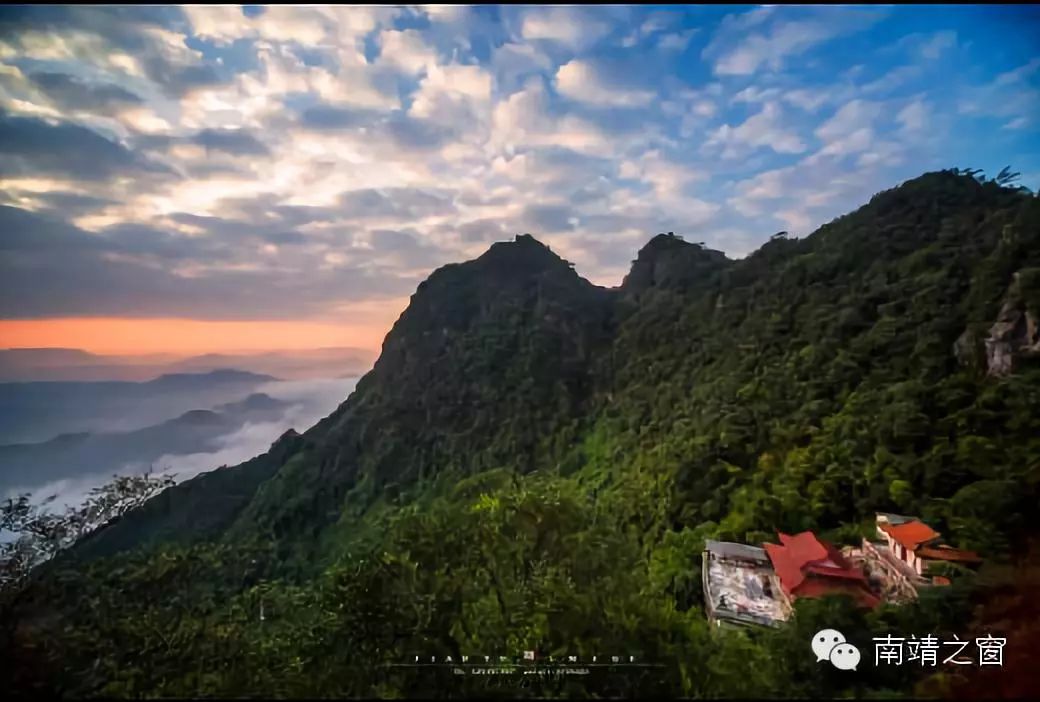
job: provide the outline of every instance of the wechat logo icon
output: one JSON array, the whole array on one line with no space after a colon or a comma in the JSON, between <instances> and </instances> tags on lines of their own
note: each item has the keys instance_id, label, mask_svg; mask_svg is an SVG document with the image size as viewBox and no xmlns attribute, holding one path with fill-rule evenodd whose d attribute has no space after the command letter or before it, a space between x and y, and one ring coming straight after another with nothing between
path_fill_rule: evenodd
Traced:
<instances>
[{"instance_id":1,"label":"wechat logo icon","mask_svg":"<svg viewBox=\"0 0 1040 702\"><path fill-rule=\"evenodd\" d=\"M836 668L840 670L856 670L861 658L860 650L855 646L847 642L845 636L839 631L832 629L824 629L815 634L811 642L811 647L817 658L817 662L828 661Z\"/></svg>"}]
</instances>

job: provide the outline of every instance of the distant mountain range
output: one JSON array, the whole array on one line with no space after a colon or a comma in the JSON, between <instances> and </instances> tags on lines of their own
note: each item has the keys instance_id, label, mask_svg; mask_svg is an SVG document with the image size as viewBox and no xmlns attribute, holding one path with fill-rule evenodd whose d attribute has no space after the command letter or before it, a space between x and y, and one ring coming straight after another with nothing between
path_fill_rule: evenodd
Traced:
<instances>
[{"instance_id":1,"label":"distant mountain range","mask_svg":"<svg viewBox=\"0 0 1040 702\"><path fill-rule=\"evenodd\" d=\"M236 370L223 369L204 373L180 373L163 375L147 382L108 381L98 382L40 382L0 383L0 445L46 441L59 434L131 431L161 422L195 409L210 407L247 395L262 385L278 380L272 376Z\"/></svg>"},{"instance_id":2,"label":"distant mountain range","mask_svg":"<svg viewBox=\"0 0 1040 702\"><path fill-rule=\"evenodd\" d=\"M222 438L239 429L248 422L274 422L282 418L291 403L276 399L261 393L254 393L240 401L218 405L213 410L197 409L186 412L174 419L133 431L95 434L87 432L63 434L46 442L0 446L0 493L15 487L34 486L65 478L112 474L131 467L143 471L150 467L160 471L168 466L153 464L161 457L172 454L213 453L223 446ZM214 375L188 377L166 376L149 385L191 382Z\"/></svg>"},{"instance_id":3,"label":"distant mountain range","mask_svg":"<svg viewBox=\"0 0 1040 702\"><path fill-rule=\"evenodd\" d=\"M284 379L298 379L324 377L354 377L362 374L370 368L375 356L372 350L349 347L335 347L295 351L275 351L247 354L208 354L185 357L171 354L127 355L99 355L79 349L59 348L19 348L0 350L0 382L65 381L102 381L106 380L145 381L164 374L189 372L202 373L225 368L234 368Z\"/></svg>"}]
</instances>

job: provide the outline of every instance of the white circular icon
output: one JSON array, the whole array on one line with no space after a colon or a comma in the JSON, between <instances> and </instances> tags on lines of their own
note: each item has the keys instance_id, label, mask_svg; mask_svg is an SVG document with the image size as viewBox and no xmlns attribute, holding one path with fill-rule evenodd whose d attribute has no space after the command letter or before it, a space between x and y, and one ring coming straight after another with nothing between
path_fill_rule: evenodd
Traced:
<instances>
[{"instance_id":1,"label":"white circular icon","mask_svg":"<svg viewBox=\"0 0 1040 702\"><path fill-rule=\"evenodd\" d=\"M816 633L813 638L811 643L812 649L817 658L817 662L829 660L831 650L838 644L845 643L846 639L842 633L833 629L825 629Z\"/></svg>"},{"instance_id":2,"label":"white circular icon","mask_svg":"<svg viewBox=\"0 0 1040 702\"><path fill-rule=\"evenodd\" d=\"M837 668L841 670L856 670L861 658L861 654L857 647L848 642L836 644L830 653L829 661Z\"/></svg>"}]
</instances>

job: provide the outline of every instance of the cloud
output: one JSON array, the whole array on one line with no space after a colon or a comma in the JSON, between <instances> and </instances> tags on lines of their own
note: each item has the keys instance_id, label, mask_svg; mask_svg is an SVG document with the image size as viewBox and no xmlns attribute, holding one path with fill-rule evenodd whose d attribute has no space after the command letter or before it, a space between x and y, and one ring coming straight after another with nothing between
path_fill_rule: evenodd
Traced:
<instances>
[{"instance_id":1,"label":"cloud","mask_svg":"<svg viewBox=\"0 0 1040 702\"><path fill-rule=\"evenodd\" d=\"M787 104L805 112L816 112L824 105L830 103L841 102L842 97L840 93L833 90L827 91L817 89L782 87L778 86L762 87L751 85L735 93L730 99L732 103L761 104L778 102Z\"/></svg>"},{"instance_id":2,"label":"cloud","mask_svg":"<svg viewBox=\"0 0 1040 702\"><path fill-rule=\"evenodd\" d=\"M594 8L583 6L556 6L533 8L525 11L521 23L521 36L526 40L543 40L557 43L570 49L576 50L593 45L612 31L612 25L597 14Z\"/></svg>"},{"instance_id":3,"label":"cloud","mask_svg":"<svg viewBox=\"0 0 1040 702\"><path fill-rule=\"evenodd\" d=\"M57 217L40 215L16 207L0 206L0 247L6 251L39 251L54 250L99 249L99 242L85 236L74 227Z\"/></svg>"},{"instance_id":4,"label":"cloud","mask_svg":"<svg viewBox=\"0 0 1040 702\"><path fill-rule=\"evenodd\" d=\"M917 133L922 131L927 127L930 113L929 107L925 101L921 100L915 100L907 105L898 112L896 116L896 120L901 126L903 130L909 133Z\"/></svg>"},{"instance_id":5,"label":"cloud","mask_svg":"<svg viewBox=\"0 0 1040 702\"><path fill-rule=\"evenodd\" d=\"M816 92L806 89L785 90L780 99L798 108L808 112L815 112L828 101L828 96L822 92Z\"/></svg>"},{"instance_id":6,"label":"cloud","mask_svg":"<svg viewBox=\"0 0 1040 702\"><path fill-rule=\"evenodd\" d=\"M1040 58L1033 58L1026 63L1012 70L1001 73L996 78L994 82L998 86L1016 85L1025 82L1030 79L1040 71Z\"/></svg>"},{"instance_id":7,"label":"cloud","mask_svg":"<svg viewBox=\"0 0 1040 702\"><path fill-rule=\"evenodd\" d=\"M84 127L68 123L54 124L38 119L0 114L0 177L34 175L60 175L84 180L107 179L135 174L156 174L169 173L169 169L157 163L151 162L121 144Z\"/></svg>"},{"instance_id":8,"label":"cloud","mask_svg":"<svg viewBox=\"0 0 1040 702\"><path fill-rule=\"evenodd\" d=\"M781 95L782 91L778 88L761 88L753 85L747 87L735 94L732 98L732 102L761 103L774 100Z\"/></svg>"},{"instance_id":9,"label":"cloud","mask_svg":"<svg viewBox=\"0 0 1040 702\"><path fill-rule=\"evenodd\" d=\"M125 80L146 79L167 95L178 99L197 89L222 84L230 78L218 64L203 61L203 53L187 46L188 37L183 31L183 10L175 7L98 7L54 6L50 8L22 9L9 14L0 31L0 56L7 54L41 62L66 61L101 67Z\"/></svg>"},{"instance_id":10,"label":"cloud","mask_svg":"<svg viewBox=\"0 0 1040 702\"><path fill-rule=\"evenodd\" d=\"M37 72L29 75L29 79L34 86L43 93L54 106L62 110L71 111L96 111L108 109L117 109L123 106L140 104L142 100L139 96L118 85L110 83L89 83L69 74L54 72Z\"/></svg>"},{"instance_id":11,"label":"cloud","mask_svg":"<svg viewBox=\"0 0 1040 702\"><path fill-rule=\"evenodd\" d=\"M784 126L783 111L777 102L769 102L764 105L762 110L734 128L725 124L716 129L704 145L710 150L721 148L721 154L724 159L738 158L761 148L768 148L777 153L796 154L804 152L807 148L803 140L792 130Z\"/></svg>"},{"instance_id":12,"label":"cloud","mask_svg":"<svg viewBox=\"0 0 1040 702\"><path fill-rule=\"evenodd\" d=\"M1022 116L1014 119L1006 123L1002 128L1011 130L1027 128L1031 122L1029 118Z\"/></svg>"},{"instance_id":13,"label":"cloud","mask_svg":"<svg viewBox=\"0 0 1040 702\"><path fill-rule=\"evenodd\" d=\"M220 151L235 155L266 155L270 153L268 147L255 136L251 134L246 130L238 129L206 129L197 133L191 138L191 142L203 148L207 151Z\"/></svg>"},{"instance_id":14,"label":"cloud","mask_svg":"<svg viewBox=\"0 0 1040 702\"><path fill-rule=\"evenodd\" d=\"M463 65L454 64L443 66L432 66L420 82L408 112L409 116L450 130L457 135L472 134L476 127L490 119L493 78L487 70L477 65Z\"/></svg>"},{"instance_id":15,"label":"cloud","mask_svg":"<svg viewBox=\"0 0 1040 702\"><path fill-rule=\"evenodd\" d=\"M462 223L457 230L464 241L482 243L506 239L510 235L505 222L490 218L485 218Z\"/></svg>"},{"instance_id":16,"label":"cloud","mask_svg":"<svg viewBox=\"0 0 1040 702\"><path fill-rule=\"evenodd\" d=\"M568 205L556 204L527 204L519 218L522 227L549 234L573 230L576 220L574 211Z\"/></svg>"},{"instance_id":17,"label":"cloud","mask_svg":"<svg viewBox=\"0 0 1040 702\"><path fill-rule=\"evenodd\" d=\"M0 242L6 253L0 260L0 317L23 318L70 315L117 316L131 309L137 316L172 316L213 319L305 318L326 310L330 300L346 301L405 295L415 288L416 278L388 271L370 251L350 245L340 246L305 234L295 257L281 247L274 257L259 253L279 229L273 226L253 236L243 232L249 223L211 221L207 230L214 235L203 237L180 234L175 231L141 225L119 225L91 234L46 215L0 206ZM311 265L315 253L322 255L337 249L347 254L336 266L318 267ZM434 266L440 253L430 246L428 264ZM32 283L47 279L47 286Z\"/></svg>"},{"instance_id":18,"label":"cloud","mask_svg":"<svg viewBox=\"0 0 1040 702\"><path fill-rule=\"evenodd\" d=\"M1000 120L1006 125L1015 124L1011 129L1025 126L1034 121L1034 115L1040 113L1040 89L1036 76L1040 75L1040 58L1034 58L1015 68L1000 73L987 83L973 86L961 93L957 103L957 111L962 115L992 117Z\"/></svg>"},{"instance_id":19,"label":"cloud","mask_svg":"<svg viewBox=\"0 0 1040 702\"><path fill-rule=\"evenodd\" d=\"M274 5L265 7L263 12L252 16L247 15L240 6L228 5L189 5L184 7L184 11L195 35L224 45L245 38L256 38L274 42L295 43L306 46L332 42L351 43L388 21L398 12L395 7L331 6L323 7Z\"/></svg>"},{"instance_id":20,"label":"cloud","mask_svg":"<svg viewBox=\"0 0 1040 702\"><path fill-rule=\"evenodd\" d=\"M805 53L816 47L841 36L865 30L884 17L880 9L863 10L847 8L817 8L808 18L796 20L780 19L772 8L766 7L739 15L730 16L723 23L703 52L703 57L714 61L714 72L719 75L751 75L764 66L774 71L780 70L788 59ZM767 24L767 29L751 32L747 31Z\"/></svg>"},{"instance_id":21,"label":"cloud","mask_svg":"<svg viewBox=\"0 0 1040 702\"><path fill-rule=\"evenodd\" d=\"M52 191L53 192L38 193L33 196L33 200L38 203L40 209L53 211L53 213L66 217L73 217L114 204L112 200L104 198L72 192Z\"/></svg>"},{"instance_id":22,"label":"cloud","mask_svg":"<svg viewBox=\"0 0 1040 702\"><path fill-rule=\"evenodd\" d=\"M919 50L922 57L928 60L934 60L938 58L946 51L956 46L957 40L957 32L948 30L935 33L920 46Z\"/></svg>"},{"instance_id":23,"label":"cloud","mask_svg":"<svg viewBox=\"0 0 1040 702\"><path fill-rule=\"evenodd\" d=\"M516 91L531 75L549 72L555 65L551 57L530 43L506 42L493 50L489 66L495 75L497 88L502 94L509 95Z\"/></svg>"},{"instance_id":24,"label":"cloud","mask_svg":"<svg viewBox=\"0 0 1040 702\"><path fill-rule=\"evenodd\" d=\"M698 32L697 27L680 32L664 34L657 42L657 47L664 51L675 51L680 52L685 51L693 37Z\"/></svg>"},{"instance_id":25,"label":"cloud","mask_svg":"<svg viewBox=\"0 0 1040 702\"><path fill-rule=\"evenodd\" d=\"M862 85L860 91L862 95L890 94L910 86L916 85L930 78L934 79L944 67L940 60L958 46L958 34L951 30L944 30L932 33L912 33L902 37L890 45L877 50L876 57L878 65L891 66L875 79ZM956 57L947 57L945 61L954 61Z\"/></svg>"},{"instance_id":26,"label":"cloud","mask_svg":"<svg viewBox=\"0 0 1040 702\"><path fill-rule=\"evenodd\" d=\"M328 105L316 105L305 109L300 117L300 124L312 129L337 129L360 126L366 124L373 119L372 113L354 108L347 108Z\"/></svg>"},{"instance_id":27,"label":"cloud","mask_svg":"<svg viewBox=\"0 0 1040 702\"><path fill-rule=\"evenodd\" d=\"M886 130L884 120L890 105L864 100L854 100L843 106L817 127L814 133L822 145L792 165L760 172L734 184L727 204L734 210L756 218L770 215L794 235L803 236L819 225L863 203L862 192L877 192L897 181L919 175L922 164L930 162L928 150L933 140L929 133L942 131L934 120L928 102L918 98L904 104L894 115L895 130Z\"/></svg>"},{"instance_id":28,"label":"cloud","mask_svg":"<svg viewBox=\"0 0 1040 702\"><path fill-rule=\"evenodd\" d=\"M863 100L853 100L843 106L815 130L815 134L824 145L820 153L826 155L842 156L866 150L870 146L875 134L874 125L882 113L881 104ZM918 113L908 113L907 117L911 120L918 117Z\"/></svg>"},{"instance_id":29,"label":"cloud","mask_svg":"<svg viewBox=\"0 0 1040 702\"><path fill-rule=\"evenodd\" d=\"M381 300L404 300L430 269L479 254L488 243L526 230L546 237L592 279L614 284L649 233L697 228L728 253L746 252L780 226L799 230L925 168L945 166L940 157L964 143L986 142L1005 161L1028 173L1037 114L1036 61L1011 40L996 45L981 13L977 32L956 13L939 23L911 8L775 7L723 11L627 7L415 7L281 6L99 7L30 6L0 10L0 203L9 208L0 271L1 312L11 315L202 315L217 319L308 318L324 320Z\"/></svg>"},{"instance_id":30,"label":"cloud","mask_svg":"<svg viewBox=\"0 0 1040 702\"><path fill-rule=\"evenodd\" d=\"M515 93L495 106L492 118L493 128L493 147L507 151L516 151L523 148L550 147L560 147L583 154L599 155L611 152L613 147L608 136L592 122L575 115L558 115L551 110L549 95L542 81L536 79L529 82L523 90Z\"/></svg>"},{"instance_id":31,"label":"cloud","mask_svg":"<svg viewBox=\"0 0 1040 702\"><path fill-rule=\"evenodd\" d=\"M402 188L383 190L365 189L346 192L342 194L339 201L340 207L354 218L389 218L404 221L412 221L426 216L450 214L454 212L454 207L449 197L416 189Z\"/></svg>"},{"instance_id":32,"label":"cloud","mask_svg":"<svg viewBox=\"0 0 1040 702\"><path fill-rule=\"evenodd\" d=\"M659 198L666 200L689 197L686 188L692 183L704 180L707 176L702 172L676 162L666 157L657 150L642 155L637 159L624 161L620 164L619 173L622 178L635 179L649 184Z\"/></svg>"},{"instance_id":33,"label":"cloud","mask_svg":"<svg viewBox=\"0 0 1040 702\"><path fill-rule=\"evenodd\" d=\"M655 99L656 95L655 91L625 86L608 78L604 71L591 62L575 59L561 66L556 73L554 84L559 93L573 100L603 107L632 107L645 106Z\"/></svg>"},{"instance_id":34,"label":"cloud","mask_svg":"<svg viewBox=\"0 0 1040 702\"><path fill-rule=\"evenodd\" d=\"M415 74L426 70L429 66L437 64L437 55L435 49L428 45L419 30L409 29L407 30L383 30L380 35L380 53L378 61L393 66L409 74Z\"/></svg>"}]
</instances>

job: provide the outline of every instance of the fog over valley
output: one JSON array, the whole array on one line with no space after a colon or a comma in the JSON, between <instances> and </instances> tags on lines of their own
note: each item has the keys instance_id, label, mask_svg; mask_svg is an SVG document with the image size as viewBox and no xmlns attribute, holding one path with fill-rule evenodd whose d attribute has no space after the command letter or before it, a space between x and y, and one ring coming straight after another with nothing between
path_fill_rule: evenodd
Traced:
<instances>
[{"instance_id":1,"label":"fog over valley","mask_svg":"<svg viewBox=\"0 0 1040 702\"><path fill-rule=\"evenodd\" d=\"M357 378L351 377L282 380L256 374L227 370L201 374L167 375L148 382L61 382L4 384L0 402L0 498L28 492L40 500L55 495L54 507L79 504L91 489L107 482L112 476L150 472L171 475L179 481L225 465L235 465L263 452L290 427L302 432L328 414L351 393Z\"/></svg>"}]
</instances>

